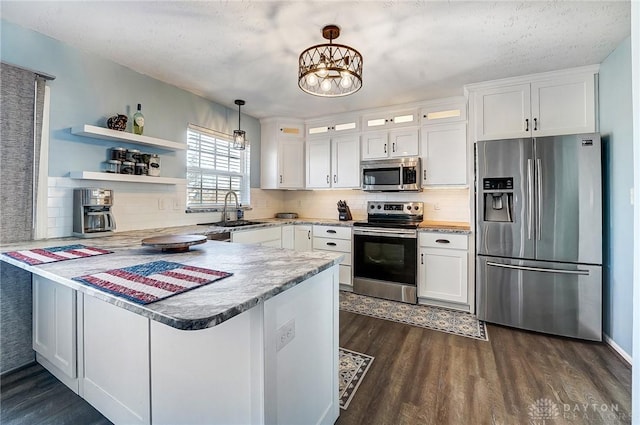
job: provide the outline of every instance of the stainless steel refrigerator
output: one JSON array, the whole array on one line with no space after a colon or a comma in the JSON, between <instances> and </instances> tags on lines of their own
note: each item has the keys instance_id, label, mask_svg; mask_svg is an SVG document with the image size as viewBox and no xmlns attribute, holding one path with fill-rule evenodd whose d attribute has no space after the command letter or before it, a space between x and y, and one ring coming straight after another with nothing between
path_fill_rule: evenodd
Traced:
<instances>
[{"instance_id":1,"label":"stainless steel refrigerator","mask_svg":"<svg viewBox=\"0 0 640 425\"><path fill-rule=\"evenodd\" d=\"M478 318L484 321L552 334L600 341L602 337L602 203L600 134L575 135L477 142L476 147L476 268L477 308Z\"/></svg>"}]
</instances>

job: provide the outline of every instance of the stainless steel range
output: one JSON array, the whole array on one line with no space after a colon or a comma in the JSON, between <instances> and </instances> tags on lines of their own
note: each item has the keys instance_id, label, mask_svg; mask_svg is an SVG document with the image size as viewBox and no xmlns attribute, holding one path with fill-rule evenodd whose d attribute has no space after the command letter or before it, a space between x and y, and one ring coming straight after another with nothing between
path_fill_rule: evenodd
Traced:
<instances>
[{"instance_id":1,"label":"stainless steel range","mask_svg":"<svg viewBox=\"0 0 640 425\"><path fill-rule=\"evenodd\" d=\"M420 202L386 202L368 201L368 221L354 223L354 270L353 287L355 293L415 304L417 300L417 228L423 219L424 204Z\"/></svg>"}]
</instances>

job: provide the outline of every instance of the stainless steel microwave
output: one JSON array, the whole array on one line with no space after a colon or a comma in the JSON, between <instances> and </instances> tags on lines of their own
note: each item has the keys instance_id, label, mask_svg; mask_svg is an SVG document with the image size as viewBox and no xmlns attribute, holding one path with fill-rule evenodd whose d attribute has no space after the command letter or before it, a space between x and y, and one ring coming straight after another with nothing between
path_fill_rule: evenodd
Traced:
<instances>
[{"instance_id":1,"label":"stainless steel microwave","mask_svg":"<svg viewBox=\"0 0 640 425\"><path fill-rule=\"evenodd\" d=\"M420 181L421 171L421 161L419 157L406 157L393 159L361 161L362 190L373 192L421 191Z\"/></svg>"}]
</instances>

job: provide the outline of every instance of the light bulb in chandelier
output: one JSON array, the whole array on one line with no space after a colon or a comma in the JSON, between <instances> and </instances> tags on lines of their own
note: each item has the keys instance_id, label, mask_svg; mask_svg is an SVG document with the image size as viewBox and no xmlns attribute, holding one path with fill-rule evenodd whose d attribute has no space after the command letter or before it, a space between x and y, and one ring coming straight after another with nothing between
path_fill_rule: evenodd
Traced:
<instances>
[{"instance_id":1,"label":"light bulb in chandelier","mask_svg":"<svg viewBox=\"0 0 640 425\"><path fill-rule=\"evenodd\" d=\"M322 62L317 66L317 71L314 73L320 78L324 78L328 75L329 71L328 72L326 63Z\"/></svg>"},{"instance_id":2,"label":"light bulb in chandelier","mask_svg":"<svg viewBox=\"0 0 640 425\"><path fill-rule=\"evenodd\" d=\"M352 78L349 73L345 72L341 72L340 86L344 88L350 88L353 83Z\"/></svg>"},{"instance_id":3,"label":"light bulb in chandelier","mask_svg":"<svg viewBox=\"0 0 640 425\"><path fill-rule=\"evenodd\" d=\"M306 77L306 81L308 85L313 86L317 85L318 83L318 77L314 74L316 73L311 73Z\"/></svg>"},{"instance_id":4,"label":"light bulb in chandelier","mask_svg":"<svg viewBox=\"0 0 640 425\"><path fill-rule=\"evenodd\" d=\"M331 80L329 79L324 79L321 84L320 88L325 92L327 92L331 90L331 85L332 87Z\"/></svg>"}]
</instances>

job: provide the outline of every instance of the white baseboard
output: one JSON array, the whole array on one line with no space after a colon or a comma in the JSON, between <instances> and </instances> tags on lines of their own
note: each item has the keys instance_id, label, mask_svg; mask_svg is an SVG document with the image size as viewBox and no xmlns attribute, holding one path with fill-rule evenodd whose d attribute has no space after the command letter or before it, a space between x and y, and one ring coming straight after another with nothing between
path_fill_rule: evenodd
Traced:
<instances>
[{"instance_id":1,"label":"white baseboard","mask_svg":"<svg viewBox=\"0 0 640 425\"><path fill-rule=\"evenodd\" d=\"M632 364L632 356L630 355L625 351L608 336L609 335L603 334L603 338L605 343L607 344L614 350L631 366Z\"/></svg>"}]
</instances>

